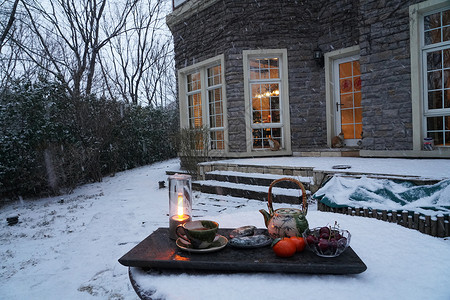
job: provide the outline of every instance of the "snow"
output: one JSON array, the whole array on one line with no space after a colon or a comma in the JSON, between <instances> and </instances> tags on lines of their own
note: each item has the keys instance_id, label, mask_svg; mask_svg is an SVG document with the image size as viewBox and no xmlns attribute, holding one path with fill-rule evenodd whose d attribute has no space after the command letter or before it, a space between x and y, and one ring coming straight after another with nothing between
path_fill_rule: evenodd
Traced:
<instances>
[{"instance_id":1,"label":"snow","mask_svg":"<svg viewBox=\"0 0 450 300\"><path fill-rule=\"evenodd\" d=\"M432 185L416 186L407 182L397 182L386 179L377 179L364 176L359 178L339 176L334 176L321 188L314 195L315 199L325 199L332 204L354 207L364 207L383 210L383 209L400 211L405 210L412 211L427 215L450 214L450 179L443 180L436 184Z\"/></svg>"},{"instance_id":2,"label":"snow","mask_svg":"<svg viewBox=\"0 0 450 300\"><path fill-rule=\"evenodd\" d=\"M0 207L0 299L138 299L128 279L128 268L118 263L118 259L159 227L168 227L168 190L158 188L158 181L166 179L166 170L176 170L179 166L179 160L171 160L119 173L114 177L105 177L103 182L84 185L71 194L58 197L19 201ZM320 226L337 222L352 233L351 246L368 267L362 274L344 276L289 274L229 274L225 275L151 274L139 274L138 270L133 269L134 273L147 288L155 291L154 299L312 299L450 299L450 239L432 237L397 225L374 219L322 212L310 207L307 217L311 227ZM221 196L217 201L209 195L195 193L194 206L194 218L212 219L218 221L221 227L237 227L245 225L264 226L262 215L257 210L268 208L265 202ZM359 161L348 158L338 159L309 160L302 158L302 163L323 169L338 164L348 164L360 172L375 167L384 173L429 177L435 176L450 177L449 160L400 160L383 160ZM293 162L294 158L276 159L256 159L267 165ZM6 218L19 213L19 224L7 226ZM275 204L275 208L291 206L287 204Z\"/></svg>"},{"instance_id":3,"label":"snow","mask_svg":"<svg viewBox=\"0 0 450 300\"><path fill-rule=\"evenodd\" d=\"M210 180L206 181L198 181L199 184L208 185L218 187L223 187L239 189L243 186L240 184L235 183L218 181L213 180ZM296 189L291 189L274 187L272 190L272 194L275 195L279 195L279 194L291 196L297 196L300 190ZM268 192L268 188L263 186L252 185L248 185L247 184L246 189L253 192ZM294 176L289 176L292 177Z\"/></svg>"},{"instance_id":4,"label":"snow","mask_svg":"<svg viewBox=\"0 0 450 300\"><path fill-rule=\"evenodd\" d=\"M231 164L237 163L250 165L269 166L275 165L280 166L312 167L315 170L337 172L332 166L341 165L348 165L352 168L343 171L347 173L365 173L389 175L416 176L424 178L434 178L438 179L445 178L450 178L450 159L414 159L392 158L377 158L345 157L268 157L266 158L253 158L234 160L225 160L220 162Z\"/></svg>"},{"instance_id":5,"label":"snow","mask_svg":"<svg viewBox=\"0 0 450 300\"><path fill-rule=\"evenodd\" d=\"M250 173L246 173L231 171L216 171L218 170L214 171L208 172L210 174L226 176L237 176L251 178L255 178L270 179L274 180L275 179L279 179L287 177L291 177L296 179L302 182L306 182L310 183L314 182L312 177L298 176L292 176L280 175L272 174Z\"/></svg>"}]
</instances>

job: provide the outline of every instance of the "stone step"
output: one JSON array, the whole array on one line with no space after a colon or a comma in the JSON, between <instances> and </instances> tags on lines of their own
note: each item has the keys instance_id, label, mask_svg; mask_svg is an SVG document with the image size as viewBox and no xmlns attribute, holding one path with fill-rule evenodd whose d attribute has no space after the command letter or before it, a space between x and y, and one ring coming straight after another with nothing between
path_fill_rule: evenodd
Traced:
<instances>
[{"instance_id":1,"label":"stone step","mask_svg":"<svg viewBox=\"0 0 450 300\"><path fill-rule=\"evenodd\" d=\"M192 216L195 218L200 218L206 215L216 214L220 214L224 212L233 212L244 209L249 206L254 206L253 202L261 202L261 208L266 208L267 204L257 200L235 197L224 195L211 194L203 193L196 191L194 193L194 204L192 210ZM200 197L195 197L196 193L200 193L203 195Z\"/></svg>"},{"instance_id":2,"label":"stone step","mask_svg":"<svg viewBox=\"0 0 450 300\"><path fill-rule=\"evenodd\" d=\"M270 174L251 173L247 173L231 171L212 171L205 174L205 180L224 181L222 182L238 183L246 185L252 185L265 186L269 187L271 183L275 180L288 177L295 179L301 182L306 190L310 190L310 186L313 182L313 178L304 176L293 176ZM277 182L276 187L283 188L300 189L296 183L288 181L282 181L278 183Z\"/></svg>"},{"instance_id":3,"label":"stone step","mask_svg":"<svg viewBox=\"0 0 450 300\"><path fill-rule=\"evenodd\" d=\"M266 186L243 184L228 182L213 180L204 180L200 181L194 181L192 184L192 189L204 193L219 195L228 195L234 197L244 198L263 201L267 201L268 195L268 187ZM299 188L291 189L293 188L287 188L273 187L272 192L272 199L274 203L280 203L301 204L302 201L301 196L301 189ZM308 199L310 195L310 192L306 191Z\"/></svg>"},{"instance_id":4,"label":"stone step","mask_svg":"<svg viewBox=\"0 0 450 300\"><path fill-rule=\"evenodd\" d=\"M234 163L226 162L216 162L212 161L212 162L199 163L199 171L201 176L209 172L216 171L229 171L247 173L268 174L272 174L294 176L306 176L310 177L313 176L314 167L282 166L283 165L271 166L255 165Z\"/></svg>"}]
</instances>

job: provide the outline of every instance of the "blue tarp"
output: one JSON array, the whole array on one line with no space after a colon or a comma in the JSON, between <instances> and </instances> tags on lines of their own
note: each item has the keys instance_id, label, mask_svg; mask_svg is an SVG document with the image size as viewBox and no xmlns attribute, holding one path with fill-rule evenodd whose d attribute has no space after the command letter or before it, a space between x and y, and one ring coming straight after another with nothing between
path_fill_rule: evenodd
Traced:
<instances>
[{"instance_id":1,"label":"blue tarp","mask_svg":"<svg viewBox=\"0 0 450 300\"><path fill-rule=\"evenodd\" d=\"M401 210L416 211L427 215L450 214L450 179L443 180L435 184L429 185L417 185L410 181L370 178L364 176L359 178L340 176L332 176L313 196L313 198L330 207L363 207L371 209L392 210Z\"/></svg>"}]
</instances>

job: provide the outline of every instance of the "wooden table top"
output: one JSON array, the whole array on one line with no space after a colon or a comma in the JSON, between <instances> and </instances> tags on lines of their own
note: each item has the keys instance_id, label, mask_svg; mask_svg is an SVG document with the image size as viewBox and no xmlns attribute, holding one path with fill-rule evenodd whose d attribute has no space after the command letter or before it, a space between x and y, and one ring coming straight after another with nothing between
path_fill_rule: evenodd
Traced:
<instances>
[{"instance_id":1,"label":"wooden table top","mask_svg":"<svg viewBox=\"0 0 450 300\"><path fill-rule=\"evenodd\" d=\"M365 271L367 267L350 246L339 257L329 258L320 257L307 249L288 258L280 258L275 255L270 246L248 249L236 248L229 245L216 252L206 253L191 253L178 248L175 241L170 239L168 228L159 228L118 260L123 266L159 269L176 270L185 272L194 271L233 272L265 272L288 273L333 274L357 274ZM228 238L232 229L219 229L218 233Z\"/></svg>"}]
</instances>

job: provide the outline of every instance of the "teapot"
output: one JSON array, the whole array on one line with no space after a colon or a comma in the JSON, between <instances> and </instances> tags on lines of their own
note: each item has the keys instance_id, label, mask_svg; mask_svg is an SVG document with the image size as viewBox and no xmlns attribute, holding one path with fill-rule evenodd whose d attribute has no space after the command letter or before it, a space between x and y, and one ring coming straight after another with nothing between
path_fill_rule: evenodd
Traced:
<instances>
[{"instance_id":1,"label":"teapot","mask_svg":"<svg viewBox=\"0 0 450 300\"><path fill-rule=\"evenodd\" d=\"M309 226L306 217L307 211L306 192L302 183L295 179L286 177L275 180L270 184L268 194L268 205L269 213L263 209L259 210L263 215L266 227L267 227L269 235L273 238L277 238L297 236L302 236L302 234ZM295 183L302 189L302 209L290 208L281 208L274 211L272 204L272 187L280 181L290 181Z\"/></svg>"}]
</instances>

